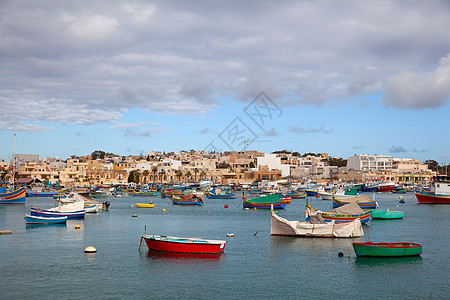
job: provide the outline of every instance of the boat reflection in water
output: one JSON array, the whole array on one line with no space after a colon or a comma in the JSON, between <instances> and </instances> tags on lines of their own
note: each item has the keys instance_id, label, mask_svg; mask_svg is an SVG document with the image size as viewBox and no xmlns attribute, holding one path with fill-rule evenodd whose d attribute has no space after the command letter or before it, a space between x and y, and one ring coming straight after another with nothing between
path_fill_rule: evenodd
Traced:
<instances>
[{"instance_id":1,"label":"boat reflection in water","mask_svg":"<svg viewBox=\"0 0 450 300\"><path fill-rule=\"evenodd\" d=\"M383 267L383 268L387 266L394 267L397 265L406 265L423 264L422 256L399 257L357 257L356 258L353 251L351 256L355 257L355 264L357 268L360 266L365 268L368 267L372 267L376 268L379 267Z\"/></svg>"},{"instance_id":2,"label":"boat reflection in water","mask_svg":"<svg viewBox=\"0 0 450 300\"><path fill-rule=\"evenodd\" d=\"M225 254L222 252L218 254L199 254L181 253L165 252L149 250L146 255L147 258L151 260L162 260L185 263L195 263L201 261L219 261L225 259Z\"/></svg>"}]
</instances>

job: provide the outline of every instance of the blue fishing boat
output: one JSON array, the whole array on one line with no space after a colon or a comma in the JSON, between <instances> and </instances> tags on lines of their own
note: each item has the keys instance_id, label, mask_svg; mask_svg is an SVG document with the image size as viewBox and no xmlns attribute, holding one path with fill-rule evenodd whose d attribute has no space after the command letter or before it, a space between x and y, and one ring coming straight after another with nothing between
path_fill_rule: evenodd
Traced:
<instances>
[{"instance_id":1,"label":"blue fishing boat","mask_svg":"<svg viewBox=\"0 0 450 300\"><path fill-rule=\"evenodd\" d=\"M4 183L0 183L0 204L25 204L26 196L26 191L25 187L21 187L15 190L7 192L7 182L2 182Z\"/></svg>"},{"instance_id":2,"label":"blue fishing boat","mask_svg":"<svg viewBox=\"0 0 450 300\"><path fill-rule=\"evenodd\" d=\"M313 215L320 214L326 222L330 222L334 221L335 223L339 223L350 222L356 219L360 219L361 223L365 223L370 220L371 212L370 210L364 211L354 202L351 203L337 208L336 208L328 212L322 212L317 209L313 209L307 204L306 210L307 216L306 221L309 221L310 217L309 216Z\"/></svg>"},{"instance_id":3,"label":"blue fishing boat","mask_svg":"<svg viewBox=\"0 0 450 300\"><path fill-rule=\"evenodd\" d=\"M32 207L31 206L30 211L31 216L50 217L66 217L70 219L77 218L84 218L85 216L85 210L71 211L63 211L65 212L60 211L56 211L41 209Z\"/></svg>"},{"instance_id":4,"label":"blue fishing boat","mask_svg":"<svg viewBox=\"0 0 450 300\"><path fill-rule=\"evenodd\" d=\"M206 196L210 199L236 199L236 192L232 192L227 190L225 191L219 190L221 189L215 189L215 188L210 191L205 191Z\"/></svg>"},{"instance_id":5,"label":"blue fishing boat","mask_svg":"<svg viewBox=\"0 0 450 300\"><path fill-rule=\"evenodd\" d=\"M65 224L68 218L67 216L57 217L49 217L37 216L29 215L27 214L25 218L26 222L26 224Z\"/></svg>"},{"instance_id":6,"label":"blue fishing boat","mask_svg":"<svg viewBox=\"0 0 450 300\"><path fill-rule=\"evenodd\" d=\"M292 199L299 199L306 198L307 194L303 191L288 191L290 192L286 193L286 197L288 197Z\"/></svg>"}]
</instances>

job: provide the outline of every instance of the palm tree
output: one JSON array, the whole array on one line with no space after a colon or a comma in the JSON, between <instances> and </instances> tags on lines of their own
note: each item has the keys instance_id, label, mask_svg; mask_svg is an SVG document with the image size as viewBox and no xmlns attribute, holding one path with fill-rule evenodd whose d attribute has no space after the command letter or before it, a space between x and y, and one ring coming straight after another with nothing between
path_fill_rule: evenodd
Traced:
<instances>
[{"instance_id":1,"label":"palm tree","mask_svg":"<svg viewBox=\"0 0 450 300\"><path fill-rule=\"evenodd\" d=\"M158 168L155 166L154 165L151 169L151 171L153 174L153 183L155 183L155 179Z\"/></svg>"},{"instance_id":2,"label":"palm tree","mask_svg":"<svg viewBox=\"0 0 450 300\"><path fill-rule=\"evenodd\" d=\"M176 170L176 175L178 178L179 183L180 181L181 176L182 178L183 172L181 170Z\"/></svg>"},{"instance_id":3,"label":"palm tree","mask_svg":"<svg viewBox=\"0 0 450 300\"><path fill-rule=\"evenodd\" d=\"M162 170L159 172L160 176L161 184L162 182L163 177L165 173L165 172L166 171Z\"/></svg>"},{"instance_id":4,"label":"palm tree","mask_svg":"<svg viewBox=\"0 0 450 300\"><path fill-rule=\"evenodd\" d=\"M190 178L192 176L190 171L188 169L185 174L186 179L187 178Z\"/></svg>"},{"instance_id":5,"label":"palm tree","mask_svg":"<svg viewBox=\"0 0 450 300\"><path fill-rule=\"evenodd\" d=\"M196 179L197 175L199 172L200 171L196 168L194 168L194 172L193 170L194 174L195 177L193 178L195 178L194 181L194 182L198 181Z\"/></svg>"},{"instance_id":6,"label":"palm tree","mask_svg":"<svg viewBox=\"0 0 450 300\"><path fill-rule=\"evenodd\" d=\"M144 180L144 184L148 183L147 182L147 176L149 175L149 171L148 170L144 170L143 172Z\"/></svg>"},{"instance_id":7,"label":"palm tree","mask_svg":"<svg viewBox=\"0 0 450 300\"><path fill-rule=\"evenodd\" d=\"M206 176L206 173L203 169L200 173L200 179L201 179Z\"/></svg>"}]
</instances>

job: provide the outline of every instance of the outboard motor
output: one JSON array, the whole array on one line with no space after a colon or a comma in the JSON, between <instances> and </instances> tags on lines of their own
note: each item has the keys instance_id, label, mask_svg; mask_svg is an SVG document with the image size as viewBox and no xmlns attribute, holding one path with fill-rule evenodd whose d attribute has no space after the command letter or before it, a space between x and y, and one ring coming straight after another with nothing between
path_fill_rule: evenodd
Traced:
<instances>
[{"instance_id":1,"label":"outboard motor","mask_svg":"<svg viewBox=\"0 0 450 300\"><path fill-rule=\"evenodd\" d=\"M105 201L104 204L107 211L110 205L110 201Z\"/></svg>"}]
</instances>

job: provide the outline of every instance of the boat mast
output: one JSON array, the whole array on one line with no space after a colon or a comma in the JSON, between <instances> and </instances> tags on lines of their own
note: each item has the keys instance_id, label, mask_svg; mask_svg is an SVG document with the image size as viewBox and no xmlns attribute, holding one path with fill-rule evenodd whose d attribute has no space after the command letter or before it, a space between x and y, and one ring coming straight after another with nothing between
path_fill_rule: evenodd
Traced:
<instances>
[{"instance_id":1,"label":"boat mast","mask_svg":"<svg viewBox=\"0 0 450 300\"><path fill-rule=\"evenodd\" d=\"M16 133L14 133L14 139L13 154L13 189L14 191L15 181L15 143Z\"/></svg>"}]
</instances>

